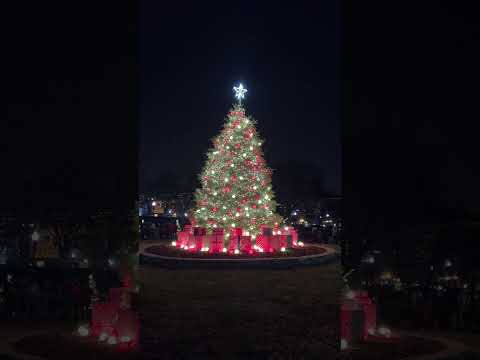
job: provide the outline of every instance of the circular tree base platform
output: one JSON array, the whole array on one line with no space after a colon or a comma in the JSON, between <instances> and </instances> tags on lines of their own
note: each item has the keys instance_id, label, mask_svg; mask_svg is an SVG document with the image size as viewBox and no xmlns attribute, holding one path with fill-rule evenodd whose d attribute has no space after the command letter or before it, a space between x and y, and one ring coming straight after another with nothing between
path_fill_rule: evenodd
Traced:
<instances>
[{"instance_id":1,"label":"circular tree base platform","mask_svg":"<svg viewBox=\"0 0 480 360\"><path fill-rule=\"evenodd\" d=\"M139 254L139 261L141 265L152 265L170 268L281 268L287 268L316 265L334 261L338 258L338 253L333 247L326 245L305 244L302 248L289 249L285 252L267 253L240 254L236 255L232 254L216 253L191 252L179 249L163 243L146 246Z\"/></svg>"}]
</instances>

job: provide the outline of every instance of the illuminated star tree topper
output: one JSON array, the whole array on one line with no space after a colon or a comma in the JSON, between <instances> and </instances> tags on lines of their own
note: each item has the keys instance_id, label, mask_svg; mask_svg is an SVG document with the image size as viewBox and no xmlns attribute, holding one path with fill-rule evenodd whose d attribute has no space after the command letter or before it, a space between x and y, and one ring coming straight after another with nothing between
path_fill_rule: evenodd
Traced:
<instances>
[{"instance_id":1,"label":"illuminated star tree topper","mask_svg":"<svg viewBox=\"0 0 480 360\"><path fill-rule=\"evenodd\" d=\"M240 83L238 87L235 87L234 85L233 89L235 92L235 96L237 99L240 106L241 104L241 100L245 98L245 95L248 90L246 88L245 89L241 83Z\"/></svg>"}]
</instances>

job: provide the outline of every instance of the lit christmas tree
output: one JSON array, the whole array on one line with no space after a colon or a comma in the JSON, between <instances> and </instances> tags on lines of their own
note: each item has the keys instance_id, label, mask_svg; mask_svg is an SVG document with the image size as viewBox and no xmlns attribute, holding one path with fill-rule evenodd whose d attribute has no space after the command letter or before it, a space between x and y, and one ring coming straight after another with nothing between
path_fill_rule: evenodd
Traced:
<instances>
[{"instance_id":1,"label":"lit christmas tree","mask_svg":"<svg viewBox=\"0 0 480 360\"><path fill-rule=\"evenodd\" d=\"M260 233L262 225L272 228L283 220L275 212L277 206L271 184L271 169L266 165L261 148L262 141L255 128L256 122L245 114L245 110L241 103L247 90L241 85L234 88L238 102L229 112L223 128L219 135L213 139L213 147L207 152L207 160L200 177L202 188L197 190L195 196L196 206L192 215L197 225L205 228L210 232L216 228L224 228L227 238L231 228L242 228L245 235L251 235L253 238Z\"/></svg>"}]
</instances>

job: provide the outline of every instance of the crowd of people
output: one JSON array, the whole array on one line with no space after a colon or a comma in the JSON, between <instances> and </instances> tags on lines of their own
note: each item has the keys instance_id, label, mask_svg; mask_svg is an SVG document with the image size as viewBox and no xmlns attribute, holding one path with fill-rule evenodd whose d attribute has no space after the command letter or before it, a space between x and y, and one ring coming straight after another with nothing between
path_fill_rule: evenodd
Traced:
<instances>
[{"instance_id":1,"label":"crowd of people","mask_svg":"<svg viewBox=\"0 0 480 360\"><path fill-rule=\"evenodd\" d=\"M93 291L89 282L88 274L75 270L69 272L63 271L40 271L21 272L7 271L0 272L0 319L47 320L81 321L90 318L90 308ZM115 279L111 278L100 282L98 294L107 293L101 290L113 285Z\"/></svg>"}]
</instances>

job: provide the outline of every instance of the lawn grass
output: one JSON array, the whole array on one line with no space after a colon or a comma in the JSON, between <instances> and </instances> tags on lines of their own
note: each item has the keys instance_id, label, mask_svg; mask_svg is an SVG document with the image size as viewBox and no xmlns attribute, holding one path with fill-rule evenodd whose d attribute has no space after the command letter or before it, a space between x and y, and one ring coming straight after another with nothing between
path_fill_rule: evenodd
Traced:
<instances>
[{"instance_id":1,"label":"lawn grass","mask_svg":"<svg viewBox=\"0 0 480 360\"><path fill-rule=\"evenodd\" d=\"M145 341L144 350L153 353L161 354L167 358L226 358L230 359L245 358L315 358L321 354L324 359L336 358L339 346L338 333L338 301L341 289L340 264L334 263L320 266L287 270L171 270L149 267L141 267L138 272L144 291L141 302L142 328Z\"/></svg>"}]
</instances>

